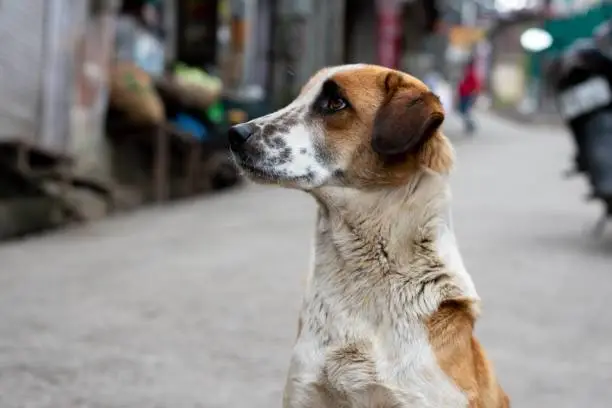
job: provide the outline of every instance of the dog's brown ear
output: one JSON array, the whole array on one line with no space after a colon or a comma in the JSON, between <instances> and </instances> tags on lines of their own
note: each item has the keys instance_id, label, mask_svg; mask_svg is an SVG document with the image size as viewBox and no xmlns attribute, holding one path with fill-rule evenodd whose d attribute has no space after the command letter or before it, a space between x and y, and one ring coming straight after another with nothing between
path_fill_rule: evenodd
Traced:
<instances>
[{"instance_id":1,"label":"dog's brown ear","mask_svg":"<svg viewBox=\"0 0 612 408\"><path fill-rule=\"evenodd\" d=\"M430 92L421 90L405 81L398 73L392 72L385 75L384 90L387 96L376 114L373 128L372 143L373 150L382 155L389 156L403 154L417 151L432 137L442 124L444 120L444 112L441 104L437 96Z\"/></svg>"}]
</instances>

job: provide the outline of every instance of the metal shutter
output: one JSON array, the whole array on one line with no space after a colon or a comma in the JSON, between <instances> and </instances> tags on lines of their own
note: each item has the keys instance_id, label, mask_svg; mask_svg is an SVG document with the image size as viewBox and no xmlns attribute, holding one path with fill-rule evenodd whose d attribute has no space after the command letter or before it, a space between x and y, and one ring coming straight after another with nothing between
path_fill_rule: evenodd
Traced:
<instances>
[{"instance_id":1,"label":"metal shutter","mask_svg":"<svg viewBox=\"0 0 612 408\"><path fill-rule=\"evenodd\" d=\"M39 100L41 85L41 71L43 64L44 19L45 9L43 0L33 1L1 1L0 6L0 140L33 138L37 132L39 111ZM36 3L38 7L32 5Z\"/></svg>"}]
</instances>

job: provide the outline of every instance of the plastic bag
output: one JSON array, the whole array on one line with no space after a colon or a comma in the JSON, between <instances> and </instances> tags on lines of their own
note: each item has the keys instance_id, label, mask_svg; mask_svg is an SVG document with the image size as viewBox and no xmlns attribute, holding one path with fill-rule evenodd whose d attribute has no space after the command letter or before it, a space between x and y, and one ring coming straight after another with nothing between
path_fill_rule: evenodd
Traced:
<instances>
[{"instance_id":1,"label":"plastic bag","mask_svg":"<svg viewBox=\"0 0 612 408\"><path fill-rule=\"evenodd\" d=\"M122 62L114 66L111 71L110 80L110 105L114 108L124 113L129 120L137 124L150 125L159 124L165 120L165 113L163 104L159 96L154 87L151 77L142 69L132 63L126 62Z\"/></svg>"},{"instance_id":2,"label":"plastic bag","mask_svg":"<svg viewBox=\"0 0 612 408\"><path fill-rule=\"evenodd\" d=\"M191 100L203 109L206 109L220 99L223 86L220 79L210 75L200 69L187 66L188 65L180 64L176 68L174 74L176 84L187 94L189 99Z\"/></svg>"},{"instance_id":3,"label":"plastic bag","mask_svg":"<svg viewBox=\"0 0 612 408\"><path fill-rule=\"evenodd\" d=\"M139 31L136 36L134 62L141 68L151 76L156 77L163 75L165 59L164 48L161 42L159 41L152 35L143 31Z\"/></svg>"},{"instance_id":4,"label":"plastic bag","mask_svg":"<svg viewBox=\"0 0 612 408\"><path fill-rule=\"evenodd\" d=\"M165 50L162 42L143 28L133 17L127 16L122 16L118 18L115 43L117 60L121 62L132 62L138 66L150 75L156 77L163 75L165 60Z\"/></svg>"}]
</instances>

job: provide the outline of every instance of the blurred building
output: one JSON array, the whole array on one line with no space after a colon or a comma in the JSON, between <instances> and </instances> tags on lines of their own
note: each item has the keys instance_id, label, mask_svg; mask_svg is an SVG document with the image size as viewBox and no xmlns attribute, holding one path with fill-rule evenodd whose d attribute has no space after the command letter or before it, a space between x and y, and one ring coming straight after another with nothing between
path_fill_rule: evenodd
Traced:
<instances>
[{"instance_id":1,"label":"blurred building","mask_svg":"<svg viewBox=\"0 0 612 408\"><path fill-rule=\"evenodd\" d=\"M281 104L291 99L312 73L324 66L355 62L372 63L403 69L416 68L416 64L410 65L411 58L405 55L419 53L427 33L434 31L434 21L438 19L437 1L422 0L345 0L274 0L272 6L272 31L268 36L274 40L270 43L269 93L276 97L276 104Z\"/></svg>"},{"instance_id":2,"label":"blurred building","mask_svg":"<svg viewBox=\"0 0 612 408\"><path fill-rule=\"evenodd\" d=\"M93 103L95 90L87 85L99 80L109 54L108 46L110 32L109 21L103 18L117 5L115 1L50 0L44 2L44 7L30 8L25 2L13 1L3 2L0 17L0 36L3 40L0 56L0 116L2 124L0 128L0 139L3 143L16 142L25 142L57 154L68 154L73 145L70 139L71 115L73 105Z\"/></svg>"},{"instance_id":3,"label":"blurred building","mask_svg":"<svg viewBox=\"0 0 612 408\"><path fill-rule=\"evenodd\" d=\"M493 25L488 29L487 40L491 46L491 52L487 77L493 101L493 107L501 112L517 115L523 119L536 119L553 120L557 117L555 97L546 76L547 67L553 58L578 39L591 36L594 28L602 22L612 18L612 4L604 1L585 0L528 1L525 7L510 7L512 2L498 2L497 14ZM542 27L554 37L552 47L540 53L531 53L521 47L520 40L521 34L531 27Z\"/></svg>"},{"instance_id":4,"label":"blurred building","mask_svg":"<svg viewBox=\"0 0 612 408\"><path fill-rule=\"evenodd\" d=\"M109 70L123 53L149 66L155 65L155 72L164 73L164 62L172 63L178 60L215 72L219 62L218 38L223 0L46 0L33 8L31 2L0 1L0 37L3 41L0 50L0 238L38 229L55 223L104 215L109 208L108 203L123 194L125 190L117 178L117 154L106 132L110 91ZM170 170L151 171L151 165L132 164L147 173L148 185L151 179L162 180ZM143 201L130 191L129 201L137 204ZM121 29L127 27L128 34L120 35ZM123 25L128 19L136 24ZM137 25L143 29L132 30Z\"/></svg>"},{"instance_id":5,"label":"blurred building","mask_svg":"<svg viewBox=\"0 0 612 408\"><path fill-rule=\"evenodd\" d=\"M88 169L99 169L99 143L102 137L101 124L106 106L106 71L111 55L113 28L113 17L119 2L112 0L47 0L39 7L33 7L27 2L5 1L0 4L0 36L3 40L0 52L0 181L0 237L18 233L51 221L50 211L56 208L56 190L46 182L65 175L65 169L70 166L70 172Z\"/></svg>"}]
</instances>

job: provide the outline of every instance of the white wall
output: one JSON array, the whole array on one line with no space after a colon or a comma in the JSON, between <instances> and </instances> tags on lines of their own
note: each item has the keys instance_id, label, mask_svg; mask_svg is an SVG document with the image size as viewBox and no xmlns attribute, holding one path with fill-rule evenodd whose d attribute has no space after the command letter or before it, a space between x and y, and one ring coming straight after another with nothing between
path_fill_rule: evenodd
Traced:
<instances>
[{"instance_id":1,"label":"white wall","mask_svg":"<svg viewBox=\"0 0 612 408\"><path fill-rule=\"evenodd\" d=\"M42 81L41 76L43 56L44 21L45 7L32 7L25 1L5 1L0 1L0 37L3 41L0 50L0 139L23 138L35 138L38 129L39 101Z\"/></svg>"}]
</instances>

